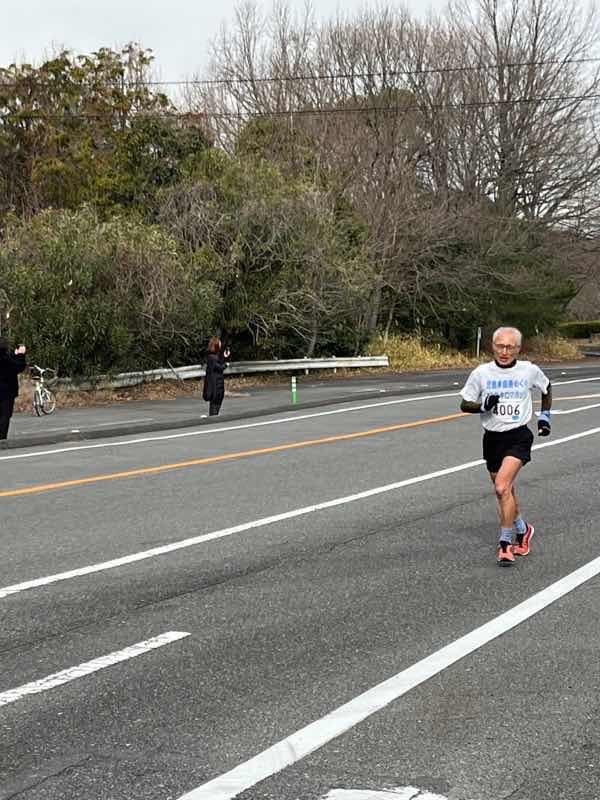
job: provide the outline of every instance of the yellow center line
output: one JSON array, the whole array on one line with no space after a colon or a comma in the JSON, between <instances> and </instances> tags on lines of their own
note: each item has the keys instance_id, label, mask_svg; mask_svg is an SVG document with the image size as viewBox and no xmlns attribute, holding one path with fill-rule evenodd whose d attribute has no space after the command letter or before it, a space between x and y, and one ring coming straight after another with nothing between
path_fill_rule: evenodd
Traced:
<instances>
[{"instance_id":1,"label":"yellow center line","mask_svg":"<svg viewBox=\"0 0 600 800\"><path fill-rule=\"evenodd\" d=\"M35 485L18 489L0 491L0 498L23 496L115 480L160 474L169 471L268 454L306 447L357 439L403 429L412 428L458 419L467 415L461 413L453 414L356 432L300 441L274 446L207 457L151 467L147 467L45 484Z\"/></svg>"}]
</instances>

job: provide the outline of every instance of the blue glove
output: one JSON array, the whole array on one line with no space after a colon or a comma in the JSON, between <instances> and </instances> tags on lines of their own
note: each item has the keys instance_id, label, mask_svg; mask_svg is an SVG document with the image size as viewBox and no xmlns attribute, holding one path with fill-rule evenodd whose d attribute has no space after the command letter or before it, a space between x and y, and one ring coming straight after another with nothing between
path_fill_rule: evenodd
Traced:
<instances>
[{"instance_id":1,"label":"blue glove","mask_svg":"<svg viewBox=\"0 0 600 800\"><path fill-rule=\"evenodd\" d=\"M551 431L550 412L548 411L543 411L539 414L538 423L538 436L549 436Z\"/></svg>"},{"instance_id":2,"label":"blue glove","mask_svg":"<svg viewBox=\"0 0 600 800\"><path fill-rule=\"evenodd\" d=\"M500 395L496 394L491 394L486 396L481 406L481 412L487 412L492 411L498 403L500 399Z\"/></svg>"}]
</instances>

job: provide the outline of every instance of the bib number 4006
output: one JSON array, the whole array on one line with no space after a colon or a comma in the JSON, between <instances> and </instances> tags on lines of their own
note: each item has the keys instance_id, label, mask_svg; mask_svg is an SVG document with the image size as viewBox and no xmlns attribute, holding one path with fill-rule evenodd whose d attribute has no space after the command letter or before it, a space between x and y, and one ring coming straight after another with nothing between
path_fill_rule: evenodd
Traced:
<instances>
[{"instance_id":1,"label":"bib number 4006","mask_svg":"<svg viewBox=\"0 0 600 800\"><path fill-rule=\"evenodd\" d=\"M520 404L512 405L514 404L508 404L500 403L494 408L493 413L500 416L520 416Z\"/></svg>"}]
</instances>

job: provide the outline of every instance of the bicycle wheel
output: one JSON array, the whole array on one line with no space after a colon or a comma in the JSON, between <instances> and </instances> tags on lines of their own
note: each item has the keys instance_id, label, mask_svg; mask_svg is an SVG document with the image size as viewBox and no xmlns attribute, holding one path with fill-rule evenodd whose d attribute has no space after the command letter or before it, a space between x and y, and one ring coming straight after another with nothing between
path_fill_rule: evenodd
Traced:
<instances>
[{"instance_id":1,"label":"bicycle wheel","mask_svg":"<svg viewBox=\"0 0 600 800\"><path fill-rule=\"evenodd\" d=\"M43 414L48 415L53 413L55 409L56 405L56 401L53 393L45 387L41 389L41 410Z\"/></svg>"},{"instance_id":2,"label":"bicycle wheel","mask_svg":"<svg viewBox=\"0 0 600 800\"><path fill-rule=\"evenodd\" d=\"M39 388L35 388L33 395L33 409L35 413L38 417L42 415L42 409L43 405L41 392Z\"/></svg>"}]
</instances>

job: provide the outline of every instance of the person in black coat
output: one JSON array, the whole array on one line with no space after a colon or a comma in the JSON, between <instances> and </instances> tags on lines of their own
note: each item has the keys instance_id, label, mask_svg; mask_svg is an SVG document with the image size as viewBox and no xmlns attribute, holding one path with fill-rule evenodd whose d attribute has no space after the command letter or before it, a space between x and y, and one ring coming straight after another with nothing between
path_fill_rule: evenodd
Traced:
<instances>
[{"instance_id":1,"label":"person in black coat","mask_svg":"<svg viewBox=\"0 0 600 800\"><path fill-rule=\"evenodd\" d=\"M230 352L228 349L223 349L222 344L220 339L216 337L211 337L208 343L207 352L207 362L206 371L203 388L203 399L209 403L209 416L218 415L224 398L224 371L227 366L225 359L229 358Z\"/></svg>"},{"instance_id":2,"label":"person in black coat","mask_svg":"<svg viewBox=\"0 0 600 800\"><path fill-rule=\"evenodd\" d=\"M8 342L4 338L0 338L0 440L6 440L11 419L13 412L15 399L18 395L19 391L18 375L26 368L25 354L26 350L25 346L21 345L15 349L14 355L9 352Z\"/></svg>"}]
</instances>

